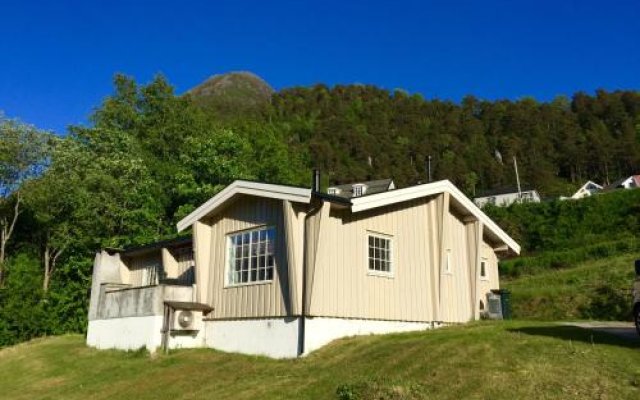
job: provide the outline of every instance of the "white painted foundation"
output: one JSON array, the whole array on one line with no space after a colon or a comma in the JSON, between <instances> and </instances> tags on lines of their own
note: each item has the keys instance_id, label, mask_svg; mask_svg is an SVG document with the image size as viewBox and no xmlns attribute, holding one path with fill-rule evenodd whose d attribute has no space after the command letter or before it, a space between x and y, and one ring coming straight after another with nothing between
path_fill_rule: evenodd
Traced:
<instances>
[{"instance_id":1,"label":"white painted foundation","mask_svg":"<svg viewBox=\"0 0 640 400\"><path fill-rule=\"evenodd\" d=\"M305 355L326 345L332 341L340 338L359 335L380 334L425 330L434 328L438 325L428 322L415 322L357 319L318 317L309 317L305 319Z\"/></svg>"},{"instance_id":2,"label":"white painted foundation","mask_svg":"<svg viewBox=\"0 0 640 400\"><path fill-rule=\"evenodd\" d=\"M269 318L264 319L223 320L205 321L206 346L223 351L266 356L276 358L296 358L298 354L299 318Z\"/></svg>"},{"instance_id":3,"label":"white painted foundation","mask_svg":"<svg viewBox=\"0 0 640 400\"><path fill-rule=\"evenodd\" d=\"M200 330L192 334L171 334L169 340L169 349L187 348L208 347L223 351L280 358L296 358L299 354L300 318L276 318L204 321ZM89 321L87 345L101 349L137 350L143 347L154 353L162 345L162 336L163 316L145 316L96 320ZM351 336L427 330L440 325L431 323L317 317L305 318L304 355L314 351L337 339Z\"/></svg>"},{"instance_id":4,"label":"white painted foundation","mask_svg":"<svg viewBox=\"0 0 640 400\"><path fill-rule=\"evenodd\" d=\"M163 316L144 316L142 317L135 317L117 318L97 320L90 320L88 325L87 340L87 345L101 349L137 350L144 347L153 353L161 344L163 320Z\"/></svg>"}]
</instances>

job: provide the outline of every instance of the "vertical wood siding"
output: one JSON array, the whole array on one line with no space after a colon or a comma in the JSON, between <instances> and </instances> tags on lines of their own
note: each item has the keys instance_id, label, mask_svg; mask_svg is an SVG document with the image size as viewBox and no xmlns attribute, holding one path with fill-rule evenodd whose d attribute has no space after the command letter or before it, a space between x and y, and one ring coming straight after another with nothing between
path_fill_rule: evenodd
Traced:
<instances>
[{"instance_id":1,"label":"vertical wood siding","mask_svg":"<svg viewBox=\"0 0 640 400\"><path fill-rule=\"evenodd\" d=\"M476 304L478 307L480 299L484 302L486 311L487 307L487 293L494 289L499 289L498 257L490 244L484 239L481 246L481 260L486 260L486 269L487 275L486 279L478 278L479 280Z\"/></svg>"},{"instance_id":2,"label":"vertical wood siding","mask_svg":"<svg viewBox=\"0 0 640 400\"><path fill-rule=\"evenodd\" d=\"M206 302L214 308L211 318L237 318L279 316L286 316L289 312L289 293L287 263L287 250L285 246L285 232L282 200L278 200L247 196L239 196L236 200L214 219L210 225L211 229L210 242L206 248L198 248L197 253L210 251L208 269L211 275L207 281L199 281L198 286L206 285ZM263 283L232 286L227 286L227 234L262 226L274 226L276 231L275 257L276 267L273 280L268 283Z\"/></svg>"},{"instance_id":3,"label":"vertical wood siding","mask_svg":"<svg viewBox=\"0 0 640 400\"><path fill-rule=\"evenodd\" d=\"M355 214L347 210L329 210L327 204L309 220L307 233L309 240L315 240L317 247L307 259L314 262L309 272L309 313L313 316L326 316L413 321L433 321L432 288L432 278L430 270L434 249L430 234L436 229L431 210L435 202L428 199L419 199L413 201ZM369 274L367 232L379 233L392 236L392 265L393 277L376 276Z\"/></svg>"},{"instance_id":4,"label":"vertical wood siding","mask_svg":"<svg viewBox=\"0 0 640 400\"><path fill-rule=\"evenodd\" d=\"M441 313L440 317L443 322L465 322L471 320L473 316L471 305L471 297L469 269L469 257L467 237L467 231L464 222L455 215L450 212L445 214L447 227L445 235L445 253L449 253L450 263L450 272L446 272L444 268L441 273Z\"/></svg>"},{"instance_id":5,"label":"vertical wood siding","mask_svg":"<svg viewBox=\"0 0 640 400\"><path fill-rule=\"evenodd\" d=\"M145 286L150 283L144 281L145 276L148 277L152 274L160 274L161 258L159 251L151 254L128 259L126 262L129 268L128 280L126 283L133 286Z\"/></svg>"}]
</instances>

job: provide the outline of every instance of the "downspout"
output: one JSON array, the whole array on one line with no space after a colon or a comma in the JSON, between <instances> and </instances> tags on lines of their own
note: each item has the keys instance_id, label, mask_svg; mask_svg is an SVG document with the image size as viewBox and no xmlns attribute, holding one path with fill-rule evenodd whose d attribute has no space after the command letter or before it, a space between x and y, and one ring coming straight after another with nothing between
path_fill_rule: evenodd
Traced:
<instances>
[{"instance_id":1,"label":"downspout","mask_svg":"<svg viewBox=\"0 0 640 400\"><path fill-rule=\"evenodd\" d=\"M300 312L299 333L298 352L298 356L303 355L305 350L305 323L307 315L307 277L308 265L309 243L308 220L320 210L322 206L322 202L321 201L319 206L315 204L304 217L303 263L302 276L302 304ZM313 205L313 199L320 189L320 174L318 170L314 170L312 178L311 203Z\"/></svg>"}]
</instances>

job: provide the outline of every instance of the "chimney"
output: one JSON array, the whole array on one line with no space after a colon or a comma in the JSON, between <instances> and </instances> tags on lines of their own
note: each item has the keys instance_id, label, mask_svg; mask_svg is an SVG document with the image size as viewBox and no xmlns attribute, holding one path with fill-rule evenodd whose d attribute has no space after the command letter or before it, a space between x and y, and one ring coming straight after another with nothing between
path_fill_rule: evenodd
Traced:
<instances>
[{"instance_id":1,"label":"chimney","mask_svg":"<svg viewBox=\"0 0 640 400\"><path fill-rule=\"evenodd\" d=\"M312 184L311 189L313 193L319 192L320 190L320 172L317 168L313 170L312 180Z\"/></svg>"}]
</instances>

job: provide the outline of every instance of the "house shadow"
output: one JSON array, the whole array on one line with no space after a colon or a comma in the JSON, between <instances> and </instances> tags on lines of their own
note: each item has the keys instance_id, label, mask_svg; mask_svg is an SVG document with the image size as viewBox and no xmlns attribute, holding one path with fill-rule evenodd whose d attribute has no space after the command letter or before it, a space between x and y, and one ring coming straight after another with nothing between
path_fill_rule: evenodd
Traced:
<instances>
[{"instance_id":1,"label":"house shadow","mask_svg":"<svg viewBox=\"0 0 640 400\"><path fill-rule=\"evenodd\" d=\"M573 325L545 325L543 326L532 326L508 329L509 332L518 333L535 336L541 336L576 342L582 342L595 345L609 345L635 349L640 349L640 338L635 334L635 330L631 327L632 332L621 331L621 328L609 328L605 327L589 328L581 327Z\"/></svg>"}]
</instances>

